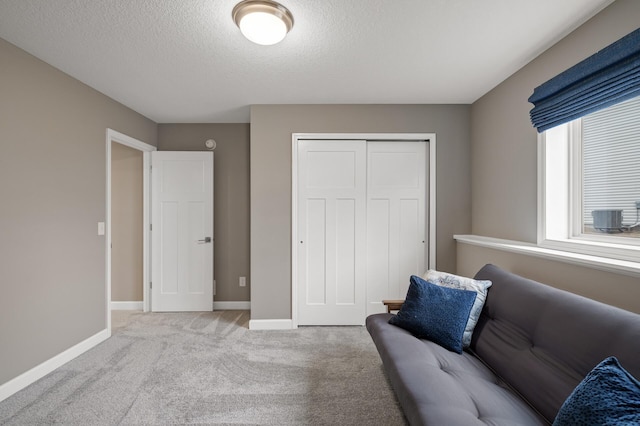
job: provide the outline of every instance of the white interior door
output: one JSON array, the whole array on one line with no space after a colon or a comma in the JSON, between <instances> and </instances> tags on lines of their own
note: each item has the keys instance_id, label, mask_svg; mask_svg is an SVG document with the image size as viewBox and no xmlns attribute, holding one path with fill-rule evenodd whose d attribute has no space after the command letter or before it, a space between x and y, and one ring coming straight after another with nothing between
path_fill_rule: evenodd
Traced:
<instances>
[{"instance_id":1,"label":"white interior door","mask_svg":"<svg viewBox=\"0 0 640 426\"><path fill-rule=\"evenodd\" d=\"M367 315L386 311L381 302L384 299L404 299L408 288L410 274L421 275L425 272L426 249L428 241L426 231L427 163L427 142L403 142L368 142L367 148Z\"/></svg>"},{"instance_id":2,"label":"white interior door","mask_svg":"<svg viewBox=\"0 0 640 426\"><path fill-rule=\"evenodd\" d=\"M153 311L211 311L213 307L213 152L183 152L157 151L152 153L152 276L151 306Z\"/></svg>"},{"instance_id":3,"label":"white interior door","mask_svg":"<svg viewBox=\"0 0 640 426\"><path fill-rule=\"evenodd\" d=\"M365 310L366 164L366 141L325 141L303 140L298 143L298 238L298 325L363 325L365 317Z\"/></svg>"}]
</instances>

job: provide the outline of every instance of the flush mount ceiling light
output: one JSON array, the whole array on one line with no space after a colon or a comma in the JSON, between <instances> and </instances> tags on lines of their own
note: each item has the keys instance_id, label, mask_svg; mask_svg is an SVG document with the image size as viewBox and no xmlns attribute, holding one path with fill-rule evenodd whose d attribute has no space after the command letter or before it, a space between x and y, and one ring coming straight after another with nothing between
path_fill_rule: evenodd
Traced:
<instances>
[{"instance_id":1,"label":"flush mount ceiling light","mask_svg":"<svg viewBox=\"0 0 640 426\"><path fill-rule=\"evenodd\" d=\"M275 1L267 0L244 0L236 5L232 12L232 17L244 36L252 42L263 45L272 45L281 42L293 26L293 17L289 10Z\"/></svg>"}]
</instances>

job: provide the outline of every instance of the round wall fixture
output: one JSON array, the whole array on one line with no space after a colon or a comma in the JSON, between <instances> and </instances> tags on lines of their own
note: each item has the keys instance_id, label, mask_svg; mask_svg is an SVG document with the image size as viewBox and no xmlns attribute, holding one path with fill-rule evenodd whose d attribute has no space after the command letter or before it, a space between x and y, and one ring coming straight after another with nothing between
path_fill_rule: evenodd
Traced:
<instances>
[{"instance_id":1,"label":"round wall fixture","mask_svg":"<svg viewBox=\"0 0 640 426\"><path fill-rule=\"evenodd\" d=\"M205 145L207 149L212 150L214 150L216 147L216 141L213 139L209 139L205 141Z\"/></svg>"},{"instance_id":2,"label":"round wall fixture","mask_svg":"<svg viewBox=\"0 0 640 426\"><path fill-rule=\"evenodd\" d=\"M244 0L236 5L231 13L234 21L246 38L255 43L262 45L272 45L282 41L293 26L293 17L289 10L275 1L267 0Z\"/></svg>"}]
</instances>

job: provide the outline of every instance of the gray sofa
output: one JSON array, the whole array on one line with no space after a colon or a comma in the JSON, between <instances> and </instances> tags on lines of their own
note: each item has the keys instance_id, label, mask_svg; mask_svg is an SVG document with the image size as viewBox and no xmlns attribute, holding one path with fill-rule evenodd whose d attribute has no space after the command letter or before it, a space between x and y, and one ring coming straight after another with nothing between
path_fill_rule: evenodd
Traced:
<instances>
[{"instance_id":1,"label":"gray sofa","mask_svg":"<svg viewBox=\"0 0 640 426\"><path fill-rule=\"evenodd\" d=\"M640 315L629 312L535 282L505 271L493 265L486 265L476 274L475 279L493 281L485 305L473 335L471 346L460 355L449 351L429 341L419 339L403 329L387 323L392 314L378 314L367 317L366 326L377 348L390 381L410 425L535 425L552 423L563 402L593 367L609 356L615 356L629 373L640 378Z\"/></svg>"}]
</instances>

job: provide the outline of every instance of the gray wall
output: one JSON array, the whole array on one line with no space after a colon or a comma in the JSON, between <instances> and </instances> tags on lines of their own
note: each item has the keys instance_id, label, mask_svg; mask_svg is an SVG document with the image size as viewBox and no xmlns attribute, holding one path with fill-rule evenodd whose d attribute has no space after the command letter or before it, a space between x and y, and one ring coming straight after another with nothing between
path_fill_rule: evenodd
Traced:
<instances>
[{"instance_id":1,"label":"gray wall","mask_svg":"<svg viewBox=\"0 0 640 426\"><path fill-rule=\"evenodd\" d=\"M112 245L111 256L111 301L143 301L143 152L117 143L112 143L111 161L111 239Z\"/></svg>"},{"instance_id":2,"label":"gray wall","mask_svg":"<svg viewBox=\"0 0 640 426\"><path fill-rule=\"evenodd\" d=\"M452 235L470 230L470 176L469 119L470 107L466 105L254 105L251 110L251 233L252 319L291 319L291 199L292 133L437 133L437 269L455 271L455 245Z\"/></svg>"},{"instance_id":3,"label":"gray wall","mask_svg":"<svg viewBox=\"0 0 640 426\"><path fill-rule=\"evenodd\" d=\"M481 267L488 263L492 263L504 269L543 283L640 314L640 303L639 278L620 274L614 274L604 271L527 255L514 253L462 243L457 243L458 271L460 275L473 277Z\"/></svg>"},{"instance_id":4,"label":"gray wall","mask_svg":"<svg viewBox=\"0 0 640 426\"><path fill-rule=\"evenodd\" d=\"M97 235L97 223L106 219L106 129L111 128L151 144L156 145L157 125L151 121L8 43L0 38L0 167L0 283L2 290L0 307L0 383L4 383L106 328L105 237Z\"/></svg>"},{"instance_id":5,"label":"gray wall","mask_svg":"<svg viewBox=\"0 0 640 426\"><path fill-rule=\"evenodd\" d=\"M159 124L158 129L158 150L173 150L178 151L207 150L203 143L208 139L215 139L217 143L214 153L214 232L215 236L214 257L214 274L217 286L216 301L249 301L251 281L250 276L249 239L249 124ZM247 287L239 287L239 276L247 276Z\"/></svg>"},{"instance_id":6,"label":"gray wall","mask_svg":"<svg viewBox=\"0 0 640 426\"><path fill-rule=\"evenodd\" d=\"M637 28L640 15L640 2L633 0L618 0L566 37L473 104L471 108L471 151L472 227L473 234L536 243L537 215L537 135L529 120L529 112L532 106L527 100L534 88ZM626 298L635 301L633 306L625 304L628 309L638 310L640 305L640 286L618 287L629 278L616 274L591 273L593 269L555 265L551 270L558 271L562 268L563 273L551 280L556 285L561 286L570 271L585 280L583 284L593 299L610 300L610 292L628 291ZM496 262L495 251L477 248L468 248L464 250L477 250L479 257L474 257L473 267L467 264L468 256L458 257L458 270L473 274L479 263ZM540 265L539 261L531 259L532 264ZM573 291L579 289L574 285L569 285ZM513 254L514 261L521 258ZM500 260L504 259L506 255L501 253Z\"/></svg>"},{"instance_id":7,"label":"gray wall","mask_svg":"<svg viewBox=\"0 0 640 426\"><path fill-rule=\"evenodd\" d=\"M549 49L473 104L471 108L471 135L472 203L473 207L472 226L474 234L531 242L536 242L537 214L537 134L529 119L529 112L532 106L527 100L537 86L639 27L640 2L633 0L618 0L600 13Z\"/></svg>"}]
</instances>

